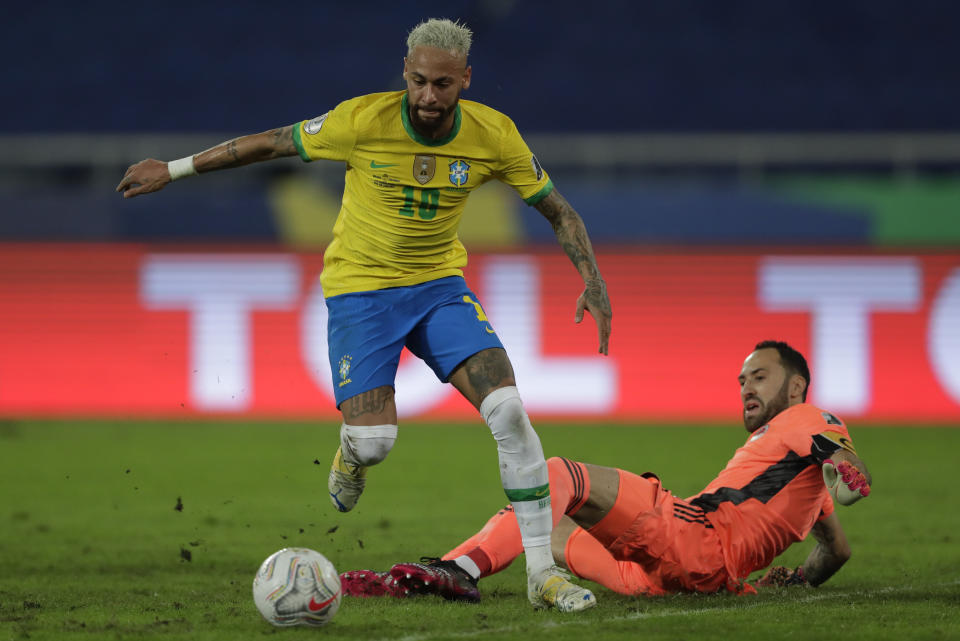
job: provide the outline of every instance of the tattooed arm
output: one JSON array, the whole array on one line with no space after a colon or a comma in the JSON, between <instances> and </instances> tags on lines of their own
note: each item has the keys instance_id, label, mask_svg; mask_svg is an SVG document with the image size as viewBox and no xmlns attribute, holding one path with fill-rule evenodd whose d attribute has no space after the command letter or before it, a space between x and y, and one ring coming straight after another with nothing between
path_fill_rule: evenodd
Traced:
<instances>
[{"instance_id":1,"label":"tattooed arm","mask_svg":"<svg viewBox=\"0 0 960 641\"><path fill-rule=\"evenodd\" d=\"M837 517L834 513L815 524L811 531L818 542L802 566L803 576L813 586L820 585L836 573L851 556L851 551L844 532Z\"/></svg>"},{"instance_id":2,"label":"tattooed arm","mask_svg":"<svg viewBox=\"0 0 960 641\"><path fill-rule=\"evenodd\" d=\"M297 151L293 141L293 125L261 133L244 136L227 141L193 156L195 170L199 173L241 166L255 162L296 155ZM171 181L170 173L166 162L153 159L146 159L128 168L116 191L122 193L127 198L160 190Z\"/></svg>"},{"instance_id":3,"label":"tattooed arm","mask_svg":"<svg viewBox=\"0 0 960 641\"><path fill-rule=\"evenodd\" d=\"M576 323L582 322L584 310L589 311L597 323L599 338L599 353L608 354L608 345L611 328L612 311L605 284L597 265L592 246L581 217L559 192L555 188L549 195L534 206L551 223L558 241L584 280L585 289L577 301Z\"/></svg>"}]
</instances>

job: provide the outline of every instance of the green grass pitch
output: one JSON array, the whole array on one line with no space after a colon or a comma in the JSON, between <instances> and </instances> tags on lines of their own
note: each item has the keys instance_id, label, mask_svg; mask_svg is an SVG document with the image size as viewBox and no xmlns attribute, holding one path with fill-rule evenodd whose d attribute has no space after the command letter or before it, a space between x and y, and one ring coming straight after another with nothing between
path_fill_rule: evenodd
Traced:
<instances>
[{"instance_id":1,"label":"green grass pitch","mask_svg":"<svg viewBox=\"0 0 960 641\"><path fill-rule=\"evenodd\" d=\"M481 526L505 501L499 486L494 443L484 425L403 425L390 459L370 472L367 492L355 511L341 516L329 505L325 489L327 468L337 442L337 426L329 423L9 421L0 426L0 639L192 639L327 638L350 639L650 639L960 639L960 490L956 481L960 428L851 427L855 443L875 477L872 497L840 512L854 556L832 580L818 589L767 590L756 596L682 595L651 599L623 597L595 585L599 607L577 615L533 611L526 602L522 562L480 583L485 599L480 605L450 604L438 599L345 599L334 621L324 629L275 630L261 619L251 600L251 581L260 562L279 547L310 546L328 556L340 571L361 568L384 569L394 562L441 554ZM656 473L679 495L693 494L712 478L746 437L742 427L583 425L536 423L547 454ZM809 539L788 550L778 562L799 564L814 544Z\"/></svg>"}]
</instances>

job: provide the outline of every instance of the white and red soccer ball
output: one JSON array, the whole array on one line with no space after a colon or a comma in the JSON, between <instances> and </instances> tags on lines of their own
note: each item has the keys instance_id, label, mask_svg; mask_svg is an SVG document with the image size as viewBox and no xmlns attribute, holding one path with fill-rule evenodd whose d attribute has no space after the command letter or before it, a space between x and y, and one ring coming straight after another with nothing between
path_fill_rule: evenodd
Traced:
<instances>
[{"instance_id":1,"label":"white and red soccer ball","mask_svg":"<svg viewBox=\"0 0 960 641\"><path fill-rule=\"evenodd\" d=\"M331 620L339 608L342 596L340 578L333 564L320 553L307 548L284 548L269 556L261 565L253 581L253 595L255 604L264 618L274 626L323 626Z\"/></svg>"}]
</instances>

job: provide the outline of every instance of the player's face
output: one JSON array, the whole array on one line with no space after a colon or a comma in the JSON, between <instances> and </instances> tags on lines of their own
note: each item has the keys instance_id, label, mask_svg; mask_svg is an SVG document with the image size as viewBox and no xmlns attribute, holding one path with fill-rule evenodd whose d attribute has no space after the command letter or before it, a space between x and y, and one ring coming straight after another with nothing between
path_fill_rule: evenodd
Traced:
<instances>
[{"instance_id":1,"label":"player's face","mask_svg":"<svg viewBox=\"0 0 960 641\"><path fill-rule=\"evenodd\" d=\"M462 90L470 86L471 68L467 66L465 57L457 55L453 52L431 47L420 46L414 48L405 59L404 75L407 85L410 121L416 130L429 138L440 138L448 134L452 128L455 116L455 110Z\"/></svg>"},{"instance_id":2,"label":"player's face","mask_svg":"<svg viewBox=\"0 0 960 641\"><path fill-rule=\"evenodd\" d=\"M794 393L797 376L789 377L786 370L781 363L778 351L772 347L751 352L745 361L738 379L740 384L744 426L750 433L766 424L778 414L800 400Z\"/></svg>"}]
</instances>

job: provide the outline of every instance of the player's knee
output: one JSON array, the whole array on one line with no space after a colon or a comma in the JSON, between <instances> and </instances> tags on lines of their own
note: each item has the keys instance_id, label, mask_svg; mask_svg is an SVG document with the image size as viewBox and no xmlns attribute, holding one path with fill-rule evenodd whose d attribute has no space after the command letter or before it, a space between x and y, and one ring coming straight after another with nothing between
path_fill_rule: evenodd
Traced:
<instances>
[{"instance_id":1,"label":"player's knee","mask_svg":"<svg viewBox=\"0 0 960 641\"><path fill-rule=\"evenodd\" d=\"M398 431L398 425L356 426L344 424L341 428L341 450L345 459L363 466L369 466L377 464L385 459L394 445Z\"/></svg>"},{"instance_id":2,"label":"player's knee","mask_svg":"<svg viewBox=\"0 0 960 641\"><path fill-rule=\"evenodd\" d=\"M511 385L493 390L483 401L480 408L481 414L491 430L492 434L499 444L509 441L526 438L529 433L534 433L516 387Z\"/></svg>"}]
</instances>

